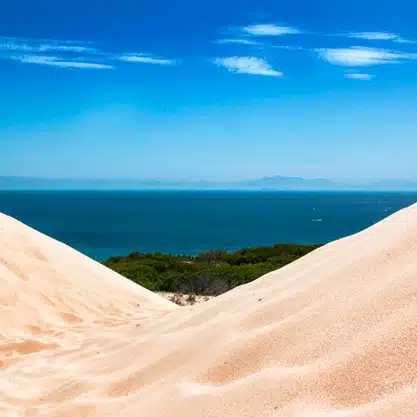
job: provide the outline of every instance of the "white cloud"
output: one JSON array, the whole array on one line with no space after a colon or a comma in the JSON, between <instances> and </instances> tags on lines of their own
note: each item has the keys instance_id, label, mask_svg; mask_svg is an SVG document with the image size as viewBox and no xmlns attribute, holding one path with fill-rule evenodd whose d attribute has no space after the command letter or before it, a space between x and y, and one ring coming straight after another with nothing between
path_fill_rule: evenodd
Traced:
<instances>
[{"instance_id":1,"label":"white cloud","mask_svg":"<svg viewBox=\"0 0 417 417\"><path fill-rule=\"evenodd\" d=\"M216 43L221 44L234 44L253 45L259 45L259 43L255 41L246 39L238 38L234 39L232 38L230 39L225 39L217 40Z\"/></svg>"},{"instance_id":2,"label":"white cloud","mask_svg":"<svg viewBox=\"0 0 417 417\"><path fill-rule=\"evenodd\" d=\"M96 54L101 52L98 49L87 46L88 44L82 42L61 40L33 39L10 37L0 37L0 50L20 52L52 52L56 51L73 53Z\"/></svg>"},{"instance_id":3,"label":"white cloud","mask_svg":"<svg viewBox=\"0 0 417 417\"><path fill-rule=\"evenodd\" d=\"M295 34L299 34L300 32L299 30L291 27L285 26L280 26L273 24L258 24L256 25L250 25L243 28L243 31L251 35L256 36L279 36Z\"/></svg>"},{"instance_id":4,"label":"white cloud","mask_svg":"<svg viewBox=\"0 0 417 417\"><path fill-rule=\"evenodd\" d=\"M325 48L317 49L316 51L321 58L334 65L352 67L369 66L403 62L406 60L417 59L417 54L386 50L385 49L369 48L355 46L350 48Z\"/></svg>"},{"instance_id":5,"label":"white cloud","mask_svg":"<svg viewBox=\"0 0 417 417\"><path fill-rule=\"evenodd\" d=\"M135 63L143 63L165 65L172 65L176 63L175 61L167 59L160 58L144 55L123 55L116 58L118 59L118 60L126 62Z\"/></svg>"},{"instance_id":6,"label":"white cloud","mask_svg":"<svg viewBox=\"0 0 417 417\"><path fill-rule=\"evenodd\" d=\"M359 32L355 33L351 33L347 34L348 37L353 38L368 40L372 40L391 41L399 43L414 43L413 41L407 40L396 34L387 32Z\"/></svg>"},{"instance_id":7,"label":"white cloud","mask_svg":"<svg viewBox=\"0 0 417 417\"><path fill-rule=\"evenodd\" d=\"M265 61L259 58L253 57L228 57L226 58L218 58L214 60L216 64L225 68L232 72L244 74L249 74L280 77L283 76L283 73L274 69Z\"/></svg>"},{"instance_id":8,"label":"white cloud","mask_svg":"<svg viewBox=\"0 0 417 417\"><path fill-rule=\"evenodd\" d=\"M301 46L287 45L273 45L274 48L286 50L291 51L301 51L305 49Z\"/></svg>"},{"instance_id":9,"label":"white cloud","mask_svg":"<svg viewBox=\"0 0 417 417\"><path fill-rule=\"evenodd\" d=\"M0 45L0 50L12 51L23 52L35 52L35 49L31 46L26 44L22 44L16 43L12 41L8 41L6 42L1 42Z\"/></svg>"},{"instance_id":10,"label":"white cloud","mask_svg":"<svg viewBox=\"0 0 417 417\"><path fill-rule=\"evenodd\" d=\"M85 53L89 54L93 54L101 52L98 49L84 46L76 45L64 45L56 44L58 45L48 44L41 44L43 45L39 45L38 51L41 52L57 51L64 52Z\"/></svg>"},{"instance_id":11,"label":"white cloud","mask_svg":"<svg viewBox=\"0 0 417 417\"><path fill-rule=\"evenodd\" d=\"M123 54L116 52L106 52L96 48L89 42L84 42L68 40L38 39L34 38L0 37L0 59L7 59L27 63L66 68L107 69L114 68L114 60L135 63L141 63L165 65L173 65L177 61L157 57L150 54ZM101 62L97 62L97 57L101 57Z\"/></svg>"},{"instance_id":12,"label":"white cloud","mask_svg":"<svg viewBox=\"0 0 417 417\"><path fill-rule=\"evenodd\" d=\"M369 81L373 79L374 77L374 75L363 73L349 73L345 74L346 79L347 78L356 80Z\"/></svg>"},{"instance_id":13,"label":"white cloud","mask_svg":"<svg viewBox=\"0 0 417 417\"><path fill-rule=\"evenodd\" d=\"M57 57L50 56L28 55L14 57L11 59L17 60L23 63L43 65L65 68L93 69L111 69L114 67L106 64L87 62L79 61L73 60L75 61L61 59Z\"/></svg>"}]
</instances>

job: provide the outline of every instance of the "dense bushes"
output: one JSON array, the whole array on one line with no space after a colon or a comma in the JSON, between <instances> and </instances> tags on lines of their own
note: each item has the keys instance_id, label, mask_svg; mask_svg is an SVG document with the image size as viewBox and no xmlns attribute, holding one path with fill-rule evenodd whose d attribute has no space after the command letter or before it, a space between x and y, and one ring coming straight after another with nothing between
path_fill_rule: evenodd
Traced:
<instances>
[{"instance_id":1,"label":"dense bushes","mask_svg":"<svg viewBox=\"0 0 417 417\"><path fill-rule=\"evenodd\" d=\"M279 268L295 260L317 248L319 245L306 246L286 244L277 244L276 246L245 249L232 253L217 251L202 253L195 257L166 255L159 253L133 253L125 257L114 257L104 262L105 265L135 282L153 291L167 291L205 295L218 295L235 287L249 282L269 272Z\"/></svg>"}]
</instances>

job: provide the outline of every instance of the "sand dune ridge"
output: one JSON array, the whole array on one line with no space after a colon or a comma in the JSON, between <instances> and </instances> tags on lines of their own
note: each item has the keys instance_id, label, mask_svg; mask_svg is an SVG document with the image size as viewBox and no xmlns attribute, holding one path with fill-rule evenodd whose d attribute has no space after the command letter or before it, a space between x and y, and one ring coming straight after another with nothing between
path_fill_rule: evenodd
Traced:
<instances>
[{"instance_id":1,"label":"sand dune ridge","mask_svg":"<svg viewBox=\"0 0 417 417\"><path fill-rule=\"evenodd\" d=\"M417 407L417 205L414 205L357 234L324 246L292 264L203 304L182 308L134 284L69 248L4 215L0 217L0 416L123 416L202 416L243 417L266 416L327 417L415 417Z\"/></svg>"}]
</instances>

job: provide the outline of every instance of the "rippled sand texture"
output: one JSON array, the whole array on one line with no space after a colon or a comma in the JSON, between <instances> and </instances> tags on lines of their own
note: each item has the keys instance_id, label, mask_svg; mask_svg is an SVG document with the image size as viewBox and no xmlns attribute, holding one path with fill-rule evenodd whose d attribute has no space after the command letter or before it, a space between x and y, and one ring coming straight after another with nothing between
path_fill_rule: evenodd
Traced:
<instances>
[{"instance_id":1,"label":"rippled sand texture","mask_svg":"<svg viewBox=\"0 0 417 417\"><path fill-rule=\"evenodd\" d=\"M103 417L107 416L128 417L196 416L237 417L276 416L307 417L415 417L417 413L417 204L356 235L326 245L292 264L210 301L190 307L178 307L166 300L137 286L69 248L5 216L0 216L0 416Z\"/></svg>"}]
</instances>

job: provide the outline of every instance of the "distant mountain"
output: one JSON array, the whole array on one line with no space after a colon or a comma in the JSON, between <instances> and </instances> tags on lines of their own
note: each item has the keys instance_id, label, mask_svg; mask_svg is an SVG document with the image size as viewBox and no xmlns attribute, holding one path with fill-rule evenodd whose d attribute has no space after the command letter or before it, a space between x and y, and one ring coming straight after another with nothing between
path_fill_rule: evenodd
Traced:
<instances>
[{"instance_id":1,"label":"distant mountain","mask_svg":"<svg viewBox=\"0 0 417 417\"><path fill-rule=\"evenodd\" d=\"M22 177L0 177L0 190L259 190L304 191L341 191L345 190L394 191L417 191L417 181L411 180L382 180L368 184L356 185L334 181L327 179L308 179L300 177L272 176L252 180L228 182L214 181L173 181L126 179L53 179Z\"/></svg>"},{"instance_id":2,"label":"distant mountain","mask_svg":"<svg viewBox=\"0 0 417 417\"><path fill-rule=\"evenodd\" d=\"M299 177L272 176L246 182L246 185L251 188L255 188L279 190L341 190L349 188L348 186L326 179L307 179Z\"/></svg>"},{"instance_id":3,"label":"distant mountain","mask_svg":"<svg viewBox=\"0 0 417 417\"><path fill-rule=\"evenodd\" d=\"M206 189L227 188L230 186L226 183L204 181L170 181L150 180L128 179L54 179L23 177L0 177L0 190L147 190L170 189L174 190L187 189Z\"/></svg>"}]
</instances>

